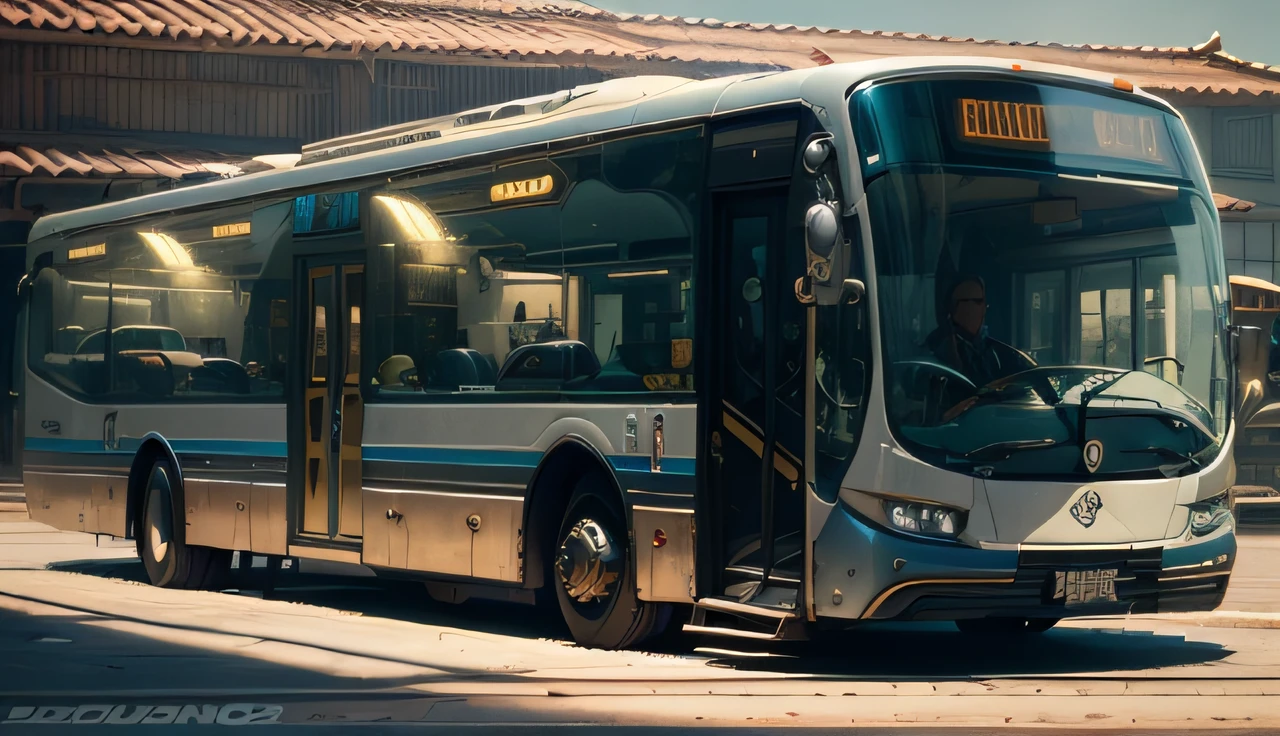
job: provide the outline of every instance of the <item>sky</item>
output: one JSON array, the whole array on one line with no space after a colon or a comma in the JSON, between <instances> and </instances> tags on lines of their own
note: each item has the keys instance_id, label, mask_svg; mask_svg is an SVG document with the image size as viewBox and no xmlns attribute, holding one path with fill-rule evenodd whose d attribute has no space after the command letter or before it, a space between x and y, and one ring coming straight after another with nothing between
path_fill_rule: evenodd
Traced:
<instances>
[{"instance_id":1,"label":"sky","mask_svg":"<svg viewBox=\"0 0 1280 736\"><path fill-rule=\"evenodd\" d=\"M1280 65L1280 0L585 0L596 6L614 12L645 13L756 22L822 26L845 29L898 31L1013 41L1045 41L1118 45L1193 46L1207 40L1215 30L1222 35L1225 51L1244 60Z\"/></svg>"}]
</instances>

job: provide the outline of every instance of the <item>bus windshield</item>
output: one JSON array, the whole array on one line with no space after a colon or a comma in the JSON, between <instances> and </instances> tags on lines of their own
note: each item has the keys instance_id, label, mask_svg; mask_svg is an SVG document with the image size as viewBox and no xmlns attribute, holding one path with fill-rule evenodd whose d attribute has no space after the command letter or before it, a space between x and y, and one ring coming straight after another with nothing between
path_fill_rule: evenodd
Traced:
<instances>
[{"instance_id":1,"label":"bus windshield","mask_svg":"<svg viewBox=\"0 0 1280 736\"><path fill-rule=\"evenodd\" d=\"M1182 123L1174 116L1145 104L1072 89L1002 81L944 80L887 84L857 92L851 103L866 180L887 388L885 399L891 430L907 450L936 465L987 477L1063 479L1172 477L1194 471L1216 457L1225 435L1228 417L1225 286L1216 220Z\"/></svg>"}]
</instances>

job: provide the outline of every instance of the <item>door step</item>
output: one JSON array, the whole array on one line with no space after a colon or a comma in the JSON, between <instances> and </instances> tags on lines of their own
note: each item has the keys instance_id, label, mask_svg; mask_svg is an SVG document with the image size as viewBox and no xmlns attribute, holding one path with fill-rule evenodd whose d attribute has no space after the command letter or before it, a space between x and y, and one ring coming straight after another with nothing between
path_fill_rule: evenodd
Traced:
<instances>
[{"instance_id":1,"label":"door step","mask_svg":"<svg viewBox=\"0 0 1280 736\"><path fill-rule=\"evenodd\" d=\"M757 602L745 603L725 598L706 598L695 603L692 620L683 626L683 632L690 633L761 640L791 640L803 637L803 623L794 603L795 591L782 590L782 594L791 593L790 607L784 607L787 601L779 601L784 605L770 605ZM773 589L766 589L757 598L777 599Z\"/></svg>"}]
</instances>

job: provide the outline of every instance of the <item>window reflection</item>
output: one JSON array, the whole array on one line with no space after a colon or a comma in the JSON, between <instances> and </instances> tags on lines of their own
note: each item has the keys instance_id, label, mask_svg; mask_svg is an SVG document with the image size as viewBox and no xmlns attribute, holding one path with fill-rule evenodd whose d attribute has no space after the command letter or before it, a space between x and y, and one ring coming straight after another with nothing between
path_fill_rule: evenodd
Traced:
<instances>
[{"instance_id":1,"label":"window reflection","mask_svg":"<svg viewBox=\"0 0 1280 736\"><path fill-rule=\"evenodd\" d=\"M386 399L419 395L565 392L569 393L692 391L692 269L702 151L701 130L696 128L615 142L532 161L431 175L373 195L368 228L376 246L371 254L375 286L371 294L377 365L370 383Z\"/></svg>"},{"instance_id":2,"label":"window reflection","mask_svg":"<svg viewBox=\"0 0 1280 736\"><path fill-rule=\"evenodd\" d=\"M235 400L283 396L289 322L289 249L273 247L288 224L292 201L275 206L231 208L155 219L142 225L97 232L87 236L103 247L86 249L84 243L71 243L36 280L31 313L29 360L34 371L73 394L116 401L156 401L177 398Z\"/></svg>"}]
</instances>

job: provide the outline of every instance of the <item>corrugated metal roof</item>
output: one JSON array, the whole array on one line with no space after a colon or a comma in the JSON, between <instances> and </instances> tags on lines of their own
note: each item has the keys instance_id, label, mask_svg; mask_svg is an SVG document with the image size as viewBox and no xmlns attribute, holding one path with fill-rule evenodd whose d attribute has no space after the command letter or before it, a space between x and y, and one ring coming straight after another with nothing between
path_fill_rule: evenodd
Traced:
<instances>
[{"instance_id":1,"label":"corrugated metal roof","mask_svg":"<svg viewBox=\"0 0 1280 736\"><path fill-rule=\"evenodd\" d=\"M1002 41L908 33L727 22L711 19L650 15L617 15L569 0L113 0L0 0L0 26L71 32L117 34L138 38L208 44L249 54L259 44L344 52L387 51L490 56L559 56L564 63L589 63L604 66L624 60L669 61L775 68L806 68L816 64L899 55L953 55L969 53L1065 64L1121 74L1143 87L1184 91L1280 93L1280 67L1247 62L1225 53L1217 33L1204 44L1188 47L1120 46Z\"/></svg>"},{"instance_id":2,"label":"corrugated metal roof","mask_svg":"<svg viewBox=\"0 0 1280 736\"><path fill-rule=\"evenodd\" d=\"M234 175L272 168L269 164L256 161L246 161L244 156L235 156L207 151L170 151L160 152L118 148L70 149L64 146L52 147L11 146L0 148L0 176L30 175L61 176L166 178L180 180L183 176L204 173Z\"/></svg>"}]
</instances>

